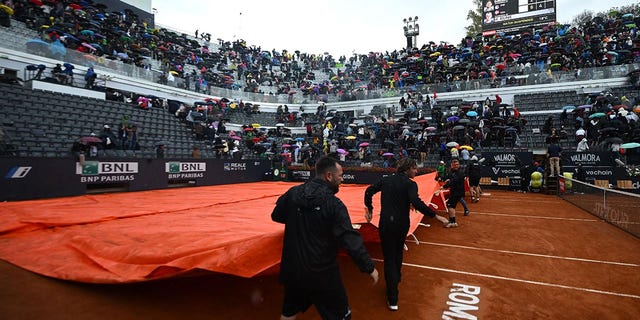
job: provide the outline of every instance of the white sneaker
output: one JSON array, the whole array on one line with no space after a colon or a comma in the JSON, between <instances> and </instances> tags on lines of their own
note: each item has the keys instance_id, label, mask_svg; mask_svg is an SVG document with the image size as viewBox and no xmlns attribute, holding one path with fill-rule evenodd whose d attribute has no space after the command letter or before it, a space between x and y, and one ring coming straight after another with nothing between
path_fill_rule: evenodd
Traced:
<instances>
[{"instance_id":1,"label":"white sneaker","mask_svg":"<svg viewBox=\"0 0 640 320\"><path fill-rule=\"evenodd\" d=\"M392 311L397 311L399 310L398 305L392 305L388 302L387 301L388 308Z\"/></svg>"}]
</instances>

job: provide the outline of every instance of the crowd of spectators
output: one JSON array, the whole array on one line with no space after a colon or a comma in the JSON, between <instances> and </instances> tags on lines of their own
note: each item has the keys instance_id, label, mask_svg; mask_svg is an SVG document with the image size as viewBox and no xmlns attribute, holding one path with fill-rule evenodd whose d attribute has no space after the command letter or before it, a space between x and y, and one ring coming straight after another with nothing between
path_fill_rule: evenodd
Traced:
<instances>
[{"instance_id":1,"label":"crowd of spectators","mask_svg":"<svg viewBox=\"0 0 640 320\"><path fill-rule=\"evenodd\" d=\"M640 142L640 124L638 114L640 110L640 96L629 98L625 96L619 97L609 91L606 91L588 96L583 106L566 106L556 121L552 115L548 117L543 128L543 133L547 134L547 143L566 140L574 142L577 147L575 151L611 151L618 152L622 144L629 142ZM575 136L569 136L565 127L571 126L575 131Z\"/></svg>"},{"instance_id":2,"label":"crowd of spectators","mask_svg":"<svg viewBox=\"0 0 640 320\"><path fill-rule=\"evenodd\" d=\"M266 50L242 41L228 42L220 39L216 46L201 40L211 37L194 38L164 29L156 29L130 11L113 12L105 6L84 2L58 1L51 4L38 1L5 1L6 5L14 9L14 17L41 31L43 39L50 42L59 42L69 49L100 58L95 64L118 60L130 65L150 69L152 59L161 61L164 76L161 81L166 83L176 77L183 78L187 87L203 92L211 86L258 92L265 86L275 88L272 93L292 95L299 91L317 100L326 100L326 95L335 94L343 100L361 99L378 89L407 89L399 102L404 118L394 119L392 115L371 118L365 123L357 123L341 114L320 109L316 114L285 110L277 112L278 121L292 125L304 124L313 142L310 146L325 153L335 153L338 149L348 151L342 156L370 163L371 153L359 146L368 141L384 145L377 156L389 160L382 154L415 155L423 159L424 154L438 150L444 159L456 155L449 147L450 143L472 147L519 145L519 134L526 122L516 109L501 103L498 97L452 108L437 106L435 96L417 94L422 85L444 85L456 90L477 89L481 82L497 87L517 82L516 76L528 76L527 81L532 83L553 82L555 71L573 72L576 79L589 78L591 68L640 62L640 37L637 31L640 7L633 5L597 15L577 25L551 24L537 31L511 35L497 34L491 37L467 36L458 44L427 42L422 47L333 58L329 53L315 54L284 50ZM632 102L625 108L599 98L591 102L593 109L571 112L576 120L576 129L584 132L589 146L593 147L612 135L627 141L635 139ZM231 112L259 113L259 106L227 99L204 104L206 110L198 110L198 106L174 111L196 128L201 128L200 135L214 141L221 125ZM69 81L69 70L53 70L61 83ZM204 126L199 126L199 119L190 118L192 112L205 114ZM562 127L556 133L548 132L551 137L562 137ZM85 79L89 81L95 80L95 73L88 72ZM431 124L425 118L425 110L431 110ZM327 74L323 81L316 80L320 73ZM592 117L601 111L607 117ZM264 151L280 154L272 148ZM275 129L274 135L278 136L282 130Z\"/></svg>"},{"instance_id":3,"label":"crowd of spectators","mask_svg":"<svg viewBox=\"0 0 640 320\"><path fill-rule=\"evenodd\" d=\"M417 48L334 57L327 53L317 54L275 49L267 50L240 40L230 42L220 39L215 47L208 42L164 29L156 29L130 11L112 12L105 6L83 2L57 1L53 4L36 1L4 1L14 9L14 18L27 22L36 29L43 29L43 37L48 41L61 41L67 48L103 58L103 63L118 59L132 66L151 68L149 58L161 61L165 82L174 77L183 78L188 88L193 82L195 90L204 91L211 86L257 92L265 85L274 89L263 93L290 94L300 91L322 101L329 94L339 95L342 100L362 99L375 89L416 87L442 84L456 90L477 88L481 82L495 86L508 85L517 81L516 76L530 75L527 81L537 83L553 81L555 71L575 72L576 78L589 78L589 68L640 62L639 37L637 30L640 10L637 4L595 15L592 19L584 19L579 25L551 24L533 33L525 32L515 35L497 34L491 37L467 36L457 44L429 42ZM316 76L325 72L327 80L317 81Z\"/></svg>"}]
</instances>

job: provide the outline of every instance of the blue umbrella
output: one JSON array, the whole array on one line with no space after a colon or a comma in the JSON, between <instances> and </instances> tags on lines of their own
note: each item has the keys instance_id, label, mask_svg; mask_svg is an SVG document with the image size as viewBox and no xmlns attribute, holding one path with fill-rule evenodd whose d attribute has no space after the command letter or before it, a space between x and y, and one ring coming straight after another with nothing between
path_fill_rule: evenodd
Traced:
<instances>
[{"instance_id":1,"label":"blue umbrella","mask_svg":"<svg viewBox=\"0 0 640 320\"><path fill-rule=\"evenodd\" d=\"M450 122L455 122L459 120L459 117L455 116L451 116L447 118L447 121Z\"/></svg>"},{"instance_id":2,"label":"blue umbrella","mask_svg":"<svg viewBox=\"0 0 640 320\"><path fill-rule=\"evenodd\" d=\"M126 59L130 57L126 54L128 53L121 52L116 54L118 55L117 56L121 58Z\"/></svg>"},{"instance_id":3,"label":"blue umbrella","mask_svg":"<svg viewBox=\"0 0 640 320\"><path fill-rule=\"evenodd\" d=\"M565 110L569 111L574 109L577 107L570 105L566 105L568 106L565 106L561 109L564 110Z\"/></svg>"},{"instance_id":4,"label":"blue umbrella","mask_svg":"<svg viewBox=\"0 0 640 320\"><path fill-rule=\"evenodd\" d=\"M67 41L80 42L80 40L76 37L70 34L65 33L63 36L65 39L65 41Z\"/></svg>"},{"instance_id":5,"label":"blue umbrella","mask_svg":"<svg viewBox=\"0 0 640 320\"><path fill-rule=\"evenodd\" d=\"M629 149L636 148L640 147L640 143L634 142L628 142L630 143L625 143L621 145L620 144L620 148L625 149Z\"/></svg>"},{"instance_id":6,"label":"blue umbrella","mask_svg":"<svg viewBox=\"0 0 640 320\"><path fill-rule=\"evenodd\" d=\"M302 137L298 137L294 139L297 141L303 141L306 139Z\"/></svg>"},{"instance_id":7,"label":"blue umbrella","mask_svg":"<svg viewBox=\"0 0 640 320\"><path fill-rule=\"evenodd\" d=\"M53 41L49 46L49 50L51 54L57 57L63 57L66 55L67 51L66 47L58 40Z\"/></svg>"},{"instance_id":8,"label":"blue umbrella","mask_svg":"<svg viewBox=\"0 0 640 320\"><path fill-rule=\"evenodd\" d=\"M97 50L104 51L101 45L97 43L91 43L90 45L96 49Z\"/></svg>"},{"instance_id":9,"label":"blue umbrella","mask_svg":"<svg viewBox=\"0 0 640 320\"><path fill-rule=\"evenodd\" d=\"M80 31L80 34L87 36L92 36L96 33L92 30L86 29Z\"/></svg>"},{"instance_id":10,"label":"blue umbrella","mask_svg":"<svg viewBox=\"0 0 640 320\"><path fill-rule=\"evenodd\" d=\"M49 43L46 42L40 39L32 39L25 42L26 48L32 50L47 50L49 47Z\"/></svg>"},{"instance_id":11,"label":"blue umbrella","mask_svg":"<svg viewBox=\"0 0 640 320\"><path fill-rule=\"evenodd\" d=\"M467 116L472 117L476 117L478 115L476 111L468 111L466 114Z\"/></svg>"}]
</instances>

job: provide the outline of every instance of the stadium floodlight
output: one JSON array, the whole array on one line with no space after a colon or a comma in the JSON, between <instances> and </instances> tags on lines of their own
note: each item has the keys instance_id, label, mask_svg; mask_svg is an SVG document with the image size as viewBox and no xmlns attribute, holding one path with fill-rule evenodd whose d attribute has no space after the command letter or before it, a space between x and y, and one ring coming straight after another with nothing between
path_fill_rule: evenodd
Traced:
<instances>
[{"instance_id":1,"label":"stadium floodlight","mask_svg":"<svg viewBox=\"0 0 640 320\"><path fill-rule=\"evenodd\" d=\"M407 45L407 49L410 49L416 47L416 39L419 34L418 16L413 17L405 18L402 20L406 24L403 28L405 38L406 36Z\"/></svg>"}]
</instances>

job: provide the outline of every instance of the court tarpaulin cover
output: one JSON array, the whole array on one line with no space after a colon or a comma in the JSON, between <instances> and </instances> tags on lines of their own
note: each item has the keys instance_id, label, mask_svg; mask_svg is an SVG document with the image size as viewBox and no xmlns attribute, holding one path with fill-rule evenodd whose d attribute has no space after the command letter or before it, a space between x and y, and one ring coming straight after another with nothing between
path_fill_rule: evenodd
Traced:
<instances>
[{"instance_id":1,"label":"court tarpaulin cover","mask_svg":"<svg viewBox=\"0 0 640 320\"><path fill-rule=\"evenodd\" d=\"M280 263L284 225L272 222L270 215L278 197L298 183L282 182L257 182L249 183L122 193L116 193L0 203L0 258L25 269L46 276L67 280L92 283L131 283L171 277L202 270L246 277L252 277L277 267ZM342 185L338 196L347 206L354 225L365 225L363 197L367 185ZM432 174L416 177L422 199L427 203L438 186ZM411 233L417 228L423 215L412 211ZM366 241L377 241L374 235L362 233ZM379 193L374 198L374 207L379 208ZM373 226L377 225L379 211L374 214Z\"/></svg>"}]
</instances>

